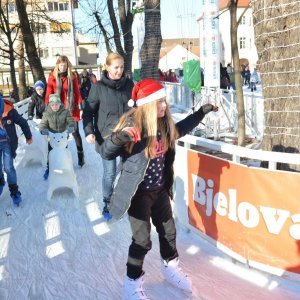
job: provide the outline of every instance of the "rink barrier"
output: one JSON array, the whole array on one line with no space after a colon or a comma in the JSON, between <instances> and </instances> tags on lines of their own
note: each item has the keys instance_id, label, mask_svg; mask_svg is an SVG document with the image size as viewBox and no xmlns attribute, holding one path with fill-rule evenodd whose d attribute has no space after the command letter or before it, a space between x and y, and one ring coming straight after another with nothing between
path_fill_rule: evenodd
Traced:
<instances>
[{"instance_id":1,"label":"rink barrier","mask_svg":"<svg viewBox=\"0 0 300 300\"><path fill-rule=\"evenodd\" d=\"M29 97L25 99L16 103L14 103L14 107L22 117L24 117L27 121L28 117L28 105L31 98Z\"/></svg>"},{"instance_id":2,"label":"rink barrier","mask_svg":"<svg viewBox=\"0 0 300 300\"><path fill-rule=\"evenodd\" d=\"M176 180L175 207L175 214L178 221L186 227L207 240L235 260L257 269L300 282L300 215L298 186L300 181L300 174L296 172L280 171L276 170L277 163L300 164L300 154L290 154L250 149L193 136L187 135L179 140L176 151L175 170ZM268 161L269 169L252 166L240 163L246 160ZM208 149L210 154L215 151L222 152L224 157L232 156L232 160L221 158L205 153ZM203 152L194 149L200 146Z\"/></svg>"}]
</instances>

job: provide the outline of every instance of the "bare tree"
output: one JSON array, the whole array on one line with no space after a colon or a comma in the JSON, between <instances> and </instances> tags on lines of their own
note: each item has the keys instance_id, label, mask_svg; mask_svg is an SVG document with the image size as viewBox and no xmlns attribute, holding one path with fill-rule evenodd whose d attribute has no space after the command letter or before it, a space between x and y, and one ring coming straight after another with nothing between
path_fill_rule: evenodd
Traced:
<instances>
[{"instance_id":1,"label":"bare tree","mask_svg":"<svg viewBox=\"0 0 300 300\"><path fill-rule=\"evenodd\" d=\"M33 75L34 81L41 80L46 83L46 79L45 77L43 68L39 57L34 38L30 25L26 9L25 1L21 0L17 0L15 1L19 18L20 23L20 27L23 37L26 51L28 59L29 65L31 69Z\"/></svg>"},{"instance_id":2,"label":"bare tree","mask_svg":"<svg viewBox=\"0 0 300 300\"><path fill-rule=\"evenodd\" d=\"M258 68L260 72L263 86L263 91L265 111L265 126L262 146L263 150L294 153L299 152L300 146L300 95L299 91L300 75L299 71L300 63L300 38L299 31L300 23L299 2L295 1L285 1L285 3L272 0L257 0L252 2L256 40L256 44L258 51L259 61ZM280 168L285 169L291 169L286 165L281 165Z\"/></svg>"},{"instance_id":3,"label":"bare tree","mask_svg":"<svg viewBox=\"0 0 300 300\"><path fill-rule=\"evenodd\" d=\"M236 85L236 97L237 101L238 121L238 145L243 146L245 142L245 137L246 133L245 128L245 112L243 92L242 86L242 82L240 74L240 60L238 48L237 31L240 23L243 16L246 11L246 8L237 21L237 12L238 0L230 0L229 4L230 18L230 25L231 47L232 58L233 60L234 74Z\"/></svg>"},{"instance_id":4,"label":"bare tree","mask_svg":"<svg viewBox=\"0 0 300 300\"><path fill-rule=\"evenodd\" d=\"M19 98L21 99L25 99L27 96L27 89L26 78L25 67L24 50L23 37L21 32L19 32L18 39L19 43L18 44L17 50L19 57L18 65L19 83Z\"/></svg>"},{"instance_id":5,"label":"bare tree","mask_svg":"<svg viewBox=\"0 0 300 300\"><path fill-rule=\"evenodd\" d=\"M14 63L15 59L14 54L14 44L15 38L13 38L12 33L13 28L11 28L9 20L8 3L8 1L5 1L5 3L0 2L0 32L5 35L6 39L6 41L2 41L1 49L4 54L4 57L8 59L9 62L10 72L11 81L13 86L13 90L14 98L16 102L19 101L18 87L17 84L15 68Z\"/></svg>"},{"instance_id":6,"label":"bare tree","mask_svg":"<svg viewBox=\"0 0 300 300\"><path fill-rule=\"evenodd\" d=\"M103 37L107 53L115 50L124 57L124 69L127 75L132 76L132 67L131 69L132 61L133 44L132 27L133 20L132 7L132 0L118 0L118 9L116 10L114 6L114 2L111 0L102 1L94 0L79 1L82 9L88 17L92 17L96 23L90 22L90 24L84 27L87 28L86 32L90 32L93 30L100 32ZM109 18L106 17L108 12Z\"/></svg>"},{"instance_id":7,"label":"bare tree","mask_svg":"<svg viewBox=\"0 0 300 300\"><path fill-rule=\"evenodd\" d=\"M160 51L162 39L161 32L161 23L160 0L146 0L145 3L145 35L143 44L141 50L141 65L142 63L141 72L141 78L151 78L159 80L158 68Z\"/></svg>"}]
</instances>

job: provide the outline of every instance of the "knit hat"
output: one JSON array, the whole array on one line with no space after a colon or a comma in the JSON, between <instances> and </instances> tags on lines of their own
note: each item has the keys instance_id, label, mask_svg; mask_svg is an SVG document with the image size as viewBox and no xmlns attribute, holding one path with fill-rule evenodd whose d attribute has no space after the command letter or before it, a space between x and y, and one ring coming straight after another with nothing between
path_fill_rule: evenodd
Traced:
<instances>
[{"instance_id":1,"label":"knit hat","mask_svg":"<svg viewBox=\"0 0 300 300\"><path fill-rule=\"evenodd\" d=\"M60 98L58 94L50 94L49 97L49 105L54 104L54 103L61 104L61 102Z\"/></svg>"},{"instance_id":2,"label":"knit hat","mask_svg":"<svg viewBox=\"0 0 300 300\"><path fill-rule=\"evenodd\" d=\"M45 84L41 81L37 81L34 85L34 89L38 88L36 87L40 87L44 89L45 89Z\"/></svg>"},{"instance_id":3,"label":"knit hat","mask_svg":"<svg viewBox=\"0 0 300 300\"><path fill-rule=\"evenodd\" d=\"M132 97L128 102L128 106L132 107L135 106L141 106L150 102L158 100L164 97L166 97L166 93L164 87L157 81L153 79L147 78L149 79L144 79L136 84L133 89L132 92Z\"/></svg>"}]
</instances>

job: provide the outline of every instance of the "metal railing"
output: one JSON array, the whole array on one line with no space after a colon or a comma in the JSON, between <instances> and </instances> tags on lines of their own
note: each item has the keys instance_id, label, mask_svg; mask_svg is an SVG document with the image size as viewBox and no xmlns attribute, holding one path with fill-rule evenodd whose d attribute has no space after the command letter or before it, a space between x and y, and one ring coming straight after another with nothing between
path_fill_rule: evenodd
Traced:
<instances>
[{"instance_id":1,"label":"metal railing","mask_svg":"<svg viewBox=\"0 0 300 300\"><path fill-rule=\"evenodd\" d=\"M175 106L188 113L198 108L205 103L211 103L219 106L219 111L215 114L209 114L205 119L205 126L200 124L196 131L200 136L207 137L213 137L215 140L225 136L237 136L238 126L238 118L236 96L236 92L233 90L225 90L219 89L215 90L206 88L202 88L200 93L194 94L185 84L162 82L166 90L168 103L172 106ZM245 92L243 94L244 98L246 127L246 136L261 140L263 135L264 119L264 103L261 93Z\"/></svg>"}]
</instances>

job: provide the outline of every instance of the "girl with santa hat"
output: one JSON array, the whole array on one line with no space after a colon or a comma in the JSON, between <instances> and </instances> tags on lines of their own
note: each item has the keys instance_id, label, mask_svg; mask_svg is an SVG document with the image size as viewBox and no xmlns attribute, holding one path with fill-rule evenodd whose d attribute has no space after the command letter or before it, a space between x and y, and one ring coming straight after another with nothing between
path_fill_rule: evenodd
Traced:
<instances>
[{"instance_id":1,"label":"girl with santa hat","mask_svg":"<svg viewBox=\"0 0 300 300\"><path fill-rule=\"evenodd\" d=\"M127 274L124 285L124 299L148 299L143 288L143 279L144 275L143 264L145 256L151 248L150 234L151 230L151 218L159 237L161 264L161 270L166 280L173 285L187 292L192 292L192 285L190 279L180 268L176 243L176 230L170 201L172 197L173 171L173 164L175 156L175 141L189 132L199 124L206 114L212 111L217 111L217 107L210 104L205 104L197 111L175 124L172 118L166 99L165 89L160 83L152 79L144 79L135 85L132 92L132 97L129 101L129 105L134 107L122 116L110 137L106 139L100 148L100 153L103 158L109 160L121 156L120 175L111 197L111 213L113 217L121 217L128 207L129 220L132 232L132 242L129 248L127 264ZM124 209L120 215L120 208Z\"/></svg>"}]
</instances>

